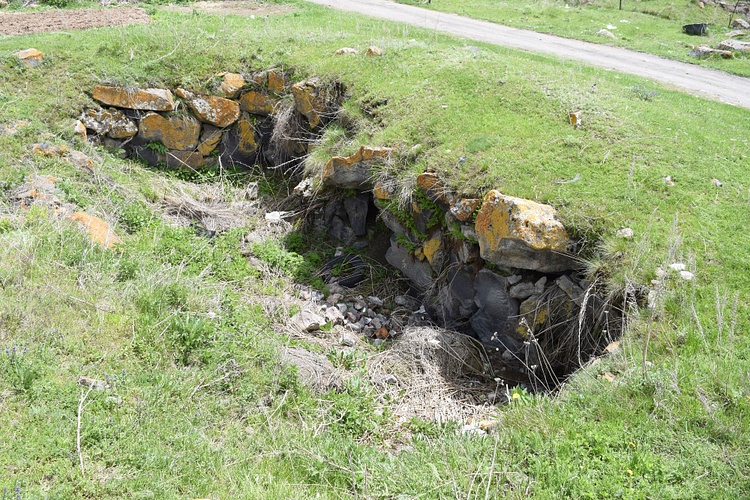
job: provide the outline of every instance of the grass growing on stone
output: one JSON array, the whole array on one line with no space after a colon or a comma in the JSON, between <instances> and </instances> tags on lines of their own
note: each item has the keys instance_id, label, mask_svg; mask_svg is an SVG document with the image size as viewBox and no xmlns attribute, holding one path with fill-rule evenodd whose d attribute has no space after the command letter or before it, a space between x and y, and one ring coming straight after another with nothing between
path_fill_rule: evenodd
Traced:
<instances>
[{"instance_id":1,"label":"grass growing on stone","mask_svg":"<svg viewBox=\"0 0 750 500\"><path fill-rule=\"evenodd\" d=\"M155 13L152 25L0 39L0 107L3 125L30 120L16 135L0 136L0 487L24 498L123 497L188 498L492 497L740 497L750 489L750 364L748 360L747 249L749 116L745 111L679 94L636 78L485 45L470 50L462 41L416 29L333 12L299 3L296 13L262 19ZM279 359L278 350L292 341L271 327L289 314L288 278L254 269L240 252L241 229L209 240L169 224L151 205L175 179L100 151L94 175L60 160L30 154L29 145L36 142L71 143L73 120L91 101L87 94L96 82L201 88L215 72L253 70L272 66L291 68L300 79L313 74L342 79L352 95L347 108L356 117L366 107L376 124L328 142L331 153L364 144L402 146L404 159L388 168L407 185L425 167L433 167L454 189L467 195L489 187L556 205L570 227L602 246L605 259L592 262L612 284L613 294L650 284L657 267L683 261L697 278L686 282L669 270L654 311L631 311L632 323L618 352L579 372L555 399L521 396L497 412L498 426L486 437L461 434L457 425L415 421L401 429L390 424L387 412L376 413L371 389L356 379L340 392L315 397ZM21 218L8 201L8 194L34 172L62 179L65 198L112 222L126 243L122 252L106 252L91 244L75 226L35 207ZM32 46L48 54L41 67L26 70L13 61L12 52ZM363 50L374 43L385 50L381 58L333 56L332 51L346 45ZM110 389L90 391L76 383L81 375L104 381ZM581 110L584 126L574 130L566 120L568 111ZM634 241L616 240L614 231L627 225L636 231ZM76 443L79 414L81 458Z\"/></svg>"},{"instance_id":2,"label":"grass growing on stone","mask_svg":"<svg viewBox=\"0 0 750 500\"><path fill-rule=\"evenodd\" d=\"M708 45L716 49L717 44L729 38L726 34L736 29L728 27L731 13L717 5L710 4L701 9L697 2L685 0L677 2L664 0L622 1L623 10L619 10L619 2L615 0L598 0L594 2L567 2L560 0L536 0L520 2L500 2L492 0L442 0L425 4L419 0L398 0L398 2L471 17L513 27L531 30L596 43L613 45L713 68L742 76L750 76L750 58L741 52L735 53L735 59L725 60L717 55L706 59L697 59L687 55L695 45ZM709 28L706 36L691 36L682 32L682 25L707 23ZM614 35L614 39L598 34L602 29L610 31ZM747 36L737 39L745 40Z\"/></svg>"}]
</instances>

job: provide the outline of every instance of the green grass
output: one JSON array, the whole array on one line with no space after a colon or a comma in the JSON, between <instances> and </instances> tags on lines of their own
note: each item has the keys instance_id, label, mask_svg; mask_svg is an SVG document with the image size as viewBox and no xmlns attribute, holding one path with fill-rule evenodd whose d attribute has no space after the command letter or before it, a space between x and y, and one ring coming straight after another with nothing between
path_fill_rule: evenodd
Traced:
<instances>
[{"instance_id":1,"label":"green grass","mask_svg":"<svg viewBox=\"0 0 750 500\"><path fill-rule=\"evenodd\" d=\"M558 0L534 0L521 2L488 0L438 0L426 5L420 0L397 0L398 2L471 17L513 27L531 30L596 43L613 45L724 71L742 76L750 76L750 57L738 52L735 59L725 60L717 56L702 60L687 56L693 46L705 44L715 48L718 43L727 39L726 34L735 28L727 28L731 13L715 5L707 5L702 10L696 1L683 0L676 2L665 0L624 0L622 11L617 0L596 0L592 2L582 2ZM709 23L708 36L690 36L682 33L682 25L696 23ZM607 28L613 26L610 30L615 36L615 40L596 34L599 30Z\"/></svg>"},{"instance_id":2,"label":"green grass","mask_svg":"<svg viewBox=\"0 0 750 500\"><path fill-rule=\"evenodd\" d=\"M151 25L0 39L0 107L3 124L26 118L32 123L14 136L0 135L0 452L0 488L19 488L23 498L200 498L482 497L663 498L742 497L750 488L750 396L747 285L748 149L748 112L677 93L640 79L486 45L467 51L463 41L417 29L334 12L299 3L297 12L268 19L175 14L157 11ZM495 412L500 424L488 438L457 433L458 425L419 421L396 426L366 382L352 382L340 393L312 395L279 359L278 350L293 342L276 328L288 315L289 278L252 268L241 251L242 229L209 240L168 224L153 204L176 178L80 145L99 158L94 176L58 159L33 156L27 147L49 132L51 142L72 143L72 121L91 101L87 94L97 82L200 87L219 71L246 71L272 66L290 68L299 79L315 74L340 78L350 88L347 108L361 125L357 133L332 130L323 152L369 144L399 145L404 153L389 171L407 184L425 167L435 168L456 191L469 195L489 187L555 204L571 229L603 247L605 260L598 263L616 293L629 283L649 286L658 266L682 259L697 273L694 283L669 278L659 311L635 311L620 352L579 372L556 398L524 398ZM125 243L123 252L106 252L91 244L74 226L36 207L21 215L6 198L31 173L51 174L62 181L63 197L112 222ZM110 389L88 393L81 416L82 472L76 445L78 405L87 390L76 383L82 375L109 382ZM268 243L266 257L294 275L304 268L294 249ZM35 69L20 69L10 54L30 46L47 53L46 63ZM334 57L332 51L345 45L362 49L374 43L385 50L382 58ZM565 118L570 110L582 110L585 125L574 130ZM637 234L632 243L614 239L615 230L629 225ZM370 121L359 108L384 101ZM342 361L359 380L361 363ZM677 181L672 188L662 183L665 174ZM555 184L579 174L578 183ZM213 182L243 182L214 176Z\"/></svg>"}]
</instances>

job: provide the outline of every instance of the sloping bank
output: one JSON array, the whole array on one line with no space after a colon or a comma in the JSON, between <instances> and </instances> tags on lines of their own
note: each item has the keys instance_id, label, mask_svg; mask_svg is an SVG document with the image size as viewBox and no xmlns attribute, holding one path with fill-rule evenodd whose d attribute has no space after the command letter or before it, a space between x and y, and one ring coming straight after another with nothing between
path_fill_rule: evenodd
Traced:
<instances>
[{"instance_id":1,"label":"sloping bank","mask_svg":"<svg viewBox=\"0 0 750 500\"><path fill-rule=\"evenodd\" d=\"M575 256L580 246L560 221L554 207L491 190L466 199L448 190L434 172L426 171L413 180L416 187L407 197L401 193L403 182L388 176L380 167L403 157L398 149L379 146L362 146L352 155L331 157L322 171L303 177L305 159L320 142L327 127L334 123L346 127L339 112L346 90L342 83L314 78L292 83L288 73L273 69L245 75L227 73L216 79L209 95L182 89L146 89L100 86L93 88L93 99L102 105L83 111L77 129L89 139L155 166L196 170L219 165L223 168L259 165L281 171L298 185L297 191L306 203L318 202L320 191L329 193L322 209L311 211L317 225L344 245L362 248L374 240L388 239L383 258L405 276L435 323L479 339L485 348L493 373L501 377L510 371L525 376L535 388L549 388L612 341L621 331L622 315L602 298L596 277L584 274L582 261Z\"/></svg>"}]
</instances>

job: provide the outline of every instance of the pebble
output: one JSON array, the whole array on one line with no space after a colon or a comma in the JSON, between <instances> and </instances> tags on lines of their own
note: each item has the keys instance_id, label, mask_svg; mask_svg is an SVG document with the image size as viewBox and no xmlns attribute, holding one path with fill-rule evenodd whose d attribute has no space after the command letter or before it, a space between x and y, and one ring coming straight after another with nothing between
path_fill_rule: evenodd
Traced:
<instances>
[{"instance_id":1,"label":"pebble","mask_svg":"<svg viewBox=\"0 0 750 500\"><path fill-rule=\"evenodd\" d=\"M350 336L344 335L341 336L340 343L344 346L349 347L353 347L355 346L357 342L356 338Z\"/></svg>"},{"instance_id":2,"label":"pebble","mask_svg":"<svg viewBox=\"0 0 750 500\"><path fill-rule=\"evenodd\" d=\"M362 300L357 300L354 304L354 308L359 311L360 311L364 310L366 305L365 304Z\"/></svg>"},{"instance_id":3,"label":"pebble","mask_svg":"<svg viewBox=\"0 0 750 500\"><path fill-rule=\"evenodd\" d=\"M383 326L382 322L377 318L373 318L370 324L374 327L374 328L379 329Z\"/></svg>"},{"instance_id":4,"label":"pebble","mask_svg":"<svg viewBox=\"0 0 750 500\"><path fill-rule=\"evenodd\" d=\"M347 313L346 314L346 319L351 323L356 323L359 321L359 317L354 313L353 312L349 312Z\"/></svg>"},{"instance_id":5,"label":"pebble","mask_svg":"<svg viewBox=\"0 0 750 500\"><path fill-rule=\"evenodd\" d=\"M629 228L625 228L618 230L616 233L616 237L626 239L631 239L634 237L634 233L633 229Z\"/></svg>"},{"instance_id":6,"label":"pebble","mask_svg":"<svg viewBox=\"0 0 750 500\"><path fill-rule=\"evenodd\" d=\"M339 303L337 304L336 305L337 308L342 314L346 314L348 310L348 308L346 304L344 303Z\"/></svg>"},{"instance_id":7,"label":"pebble","mask_svg":"<svg viewBox=\"0 0 750 500\"><path fill-rule=\"evenodd\" d=\"M367 299L368 303L376 307L382 307L383 305L383 300L377 297L373 296L368 296Z\"/></svg>"},{"instance_id":8,"label":"pebble","mask_svg":"<svg viewBox=\"0 0 750 500\"><path fill-rule=\"evenodd\" d=\"M394 303L399 306L406 306L408 302L407 298L401 295L399 295L394 298Z\"/></svg>"},{"instance_id":9,"label":"pebble","mask_svg":"<svg viewBox=\"0 0 750 500\"><path fill-rule=\"evenodd\" d=\"M326 302L331 305L336 304L340 302L342 298L341 294L336 293L332 293L328 298Z\"/></svg>"},{"instance_id":10,"label":"pebble","mask_svg":"<svg viewBox=\"0 0 750 500\"><path fill-rule=\"evenodd\" d=\"M394 385L398 383L398 379L393 375L392 374L388 374L383 378L383 382L388 385Z\"/></svg>"}]
</instances>

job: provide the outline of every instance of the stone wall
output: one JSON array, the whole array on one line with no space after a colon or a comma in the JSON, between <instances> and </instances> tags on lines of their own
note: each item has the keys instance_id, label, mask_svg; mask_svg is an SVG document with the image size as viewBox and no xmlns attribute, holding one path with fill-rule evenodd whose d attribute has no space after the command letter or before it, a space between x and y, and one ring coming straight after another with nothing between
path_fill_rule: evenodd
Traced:
<instances>
[{"instance_id":1,"label":"stone wall","mask_svg":"<svg viewBox=\"0 0 750 500\"><path fill-rule=\"evenodd\" d=\"M303 179L295 190L305 200L312 201L312 187L321 185L338 194L319 213L319 223L330 236L353 248L380 247L385 261L403 274L433 321L481 340L495 369L520 372L539 387L549 387L617 336L619 320L580 272L581 264L574 254L576 245L553 207L491 190L480 197L463 198L450 191L435 173L427 170L415 179L417 188L409 200L397 199L397 180L384 177L377 164L387 162L398 152L392 148L364 146L350 156L331 157L318 179ZM201 169L208 166L297 165L328 123L335 119L344 95L343 85L312 78L291 85L287 74L277 70L266 70L248 76L226 73L217 82L215 95L206 95L180 88L174 90L96 86L92 95L103 107L85 110L78 126L92 140L150 163L175 168ZM372 234L378 220L387 228L386 234ZM288 175L293 175L301 169L290 169Z\"/></svg>"},{"instance_id":2,"label":"stone wall","mask_svg":"<svg viewBox=\"0 0 750 500\"><path fill-rule=\"evenodd\" d=\"M222 74L215 82L215 94L208 95L181 88L170 90L99 85L94 88L92 98L102 106L85 110L81 115L78 126L90 140L100 143L108 148L142 160L151 165L196 170L220 164L225 167L250 166L257 164L277 166L302 157L308 152L309 145L335 113L343 98L344 89L340 84L325 82L314 78L291 84L286 72L270 69L245 76L233 73ZM277 134L274 141L274 130L287 133Z\"/></svg>"}]
</instances>

